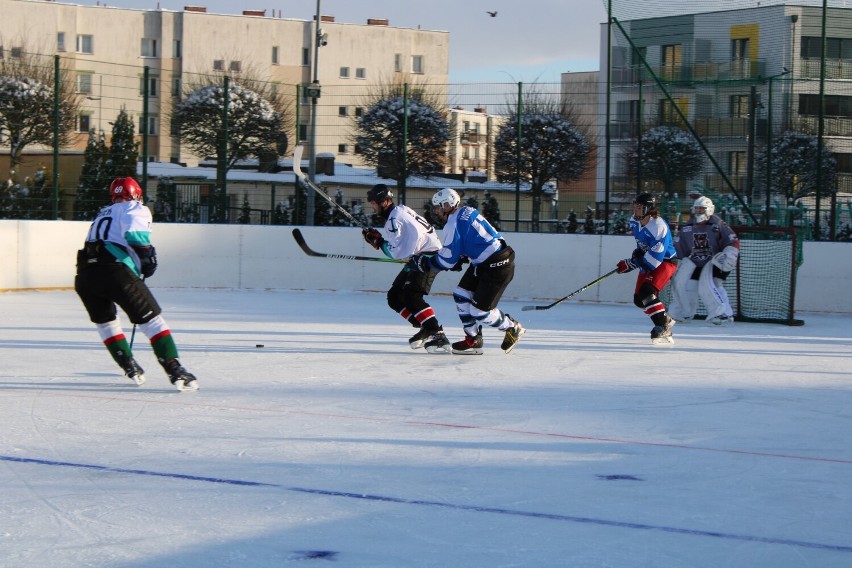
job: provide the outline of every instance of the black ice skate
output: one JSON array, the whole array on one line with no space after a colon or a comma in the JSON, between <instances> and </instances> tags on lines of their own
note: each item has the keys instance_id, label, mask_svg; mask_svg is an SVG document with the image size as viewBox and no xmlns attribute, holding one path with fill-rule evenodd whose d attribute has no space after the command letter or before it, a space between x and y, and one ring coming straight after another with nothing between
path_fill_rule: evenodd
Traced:
<instances>
[{"instance_id":1,"label":"black ice skate","mask_svg":"<svg viewBox=\"0 0 852 568\"><path fill-rule=\"evenodd\" d=\"M674 344L672 333L671 331L676 322L671 317L667 316L665 325L656 325L651 331L651 340L652 344Z\"/></svg>"},{"instance_id":2,"label":"black ice skate","mask_svg":"<svg viewBox=\"0 0 852 568\"><path fill-rule=\"evenodd\" d=\"M177 359L171 359L162 364L172 384L180 391L193 391L198 390L199 386L195 376L182 367Z\"/></svg>"},{"instance_id":3,"label":"black ice skate","mask_svg":"<svg viewBox=\"0 0 852 568\"><path fill-rule=\"evenodd\" d=\"M479 355L483 354L482 348L484 344L480 327L476 336L472 337L466 334L463 340L452 344L452 354L469 355Z\"/></svg>"},{"instance_id":4,"label":"black ice skate","mask_svg":"<svg viewBox=\"0 0 852 568\"><path fill-rule=\"evenodd\" d=\"M435 332L434 330L429 330L422 328L414 335L409 339L409 344L412 349L417 349L423 347L424 345L430 338Z\"/></svg>"},{"instance_id":5,"label":"black ice skate","mask_svg":"<svg viewBox=\"0 0 852 568\"><path fill-rule=\"evenodd\" d=\"M520 323L514 320L508 314L504 314L506 318L514 322L514 326L506 330L505 333L504 339L501 345L501 349L507 354L512 351L521 337L525 334L526 330Z\"/></svg>"},{"instance_id":6,"label":"black ice skate","mask_svg":"<svg viewBox=\"0 0 852 568\"><path fill-rule=\"evenodd\" d=\"M137 386L140 386L145 383L144 372L140 365L131 357L122 357L120 364L126 376L130 379L134 381Z\"/></svg>"},{"instance_id":7,"label":"black ice skate","mask_svg":"<svg viewBox=\"0 0 852 568\"><path fill-rule=\"evenodd\" d=\"M424 347L428 353L433 354L450 353L450 343L445 334L442 327L439 327L438 331L433 333L429 339L425 342Z\"/></svg>"}]
</instances>

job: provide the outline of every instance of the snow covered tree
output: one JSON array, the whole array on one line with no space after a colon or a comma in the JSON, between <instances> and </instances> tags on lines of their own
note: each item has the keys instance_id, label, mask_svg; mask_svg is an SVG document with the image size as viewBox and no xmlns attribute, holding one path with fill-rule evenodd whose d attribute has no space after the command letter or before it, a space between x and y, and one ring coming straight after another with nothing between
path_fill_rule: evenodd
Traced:
<instances>
[{"instance_id":1,"label":"snow covered tree","mask_svg":"<svg viewBox=\"0 0 852 568\"><path fill-rule=\"evenodd\" d=\"M93 220L99 210L108 203L108 189L112 179L108 164L108 150L102 133L96 134L94 130L90 130L82 168L77 189L77 196L73 219L80 220Z\"/></svg>"},{"instance_id":2,"label":"snow covered tree","mask_svg":"<svg viewBox=\"0 0 852 568\"><path fill-rule=\"evenodd\" d=\"M464 203L465 205L473 208L478 210L479 208L479 202L477 198L475 193L471 193L471 195L470 196L466 198Z\"/></svg>"},{"instance_id":3,"label":"snow covered tree","mask_svg":"<svg viewBox=\"0 0 852 568\"><path fill-rule=\"evenodd\" d=\"M366 109L362 115L355 119L354 143L360 149L362 161L380 171L380 176L396 180L402 185L411 174L428 177L443 170L447 143L449 139L449 129L439 97L430 94L425 86L410 89L407 105L407 146L403 144L404 107L405 103L403 85L394 84L381 87L380 92L373 94L365 104Z\"/></svg>"},{"instance_id":4,"label":"snow covered tree","mask_svg":"<svg viewBox=\"0 0 852 568\"><path fill-rule=\"evenodd\" d=\"M135 139L135 128L132 120L123 107L113 124L109 155L109 170L111 178L120 177L137 177L138 152L139 144Z\"/></svg>"},{"instance_id":5,"label":"snow covered tree","mask_svg":"<svg viewBox=\"0 0 852 568\"><path fill-rule=\"evenodd\" d=\"M512 182L519 176L521 181L530 184L532 200L532 231L539 231L541 207L545 184L555 179L565 181L577 180L587 169L590 150L587 138L569 117L570 111L566 106L545 95L530 92L524 100L524 108L521 118L521 135L519 140L517 105L513 105L495 140L495 172L500 182ZM520 167L517 159L520 148Z\"/></svg>"},{"instance_id":6,"label":"snow covered tree","mask_svg":"<svg viewBox=\"0 0 852 568\"><path fill-rule=\"evenodd\" d=\"M591 206L587 206L586 208L584 224L584 234L596 234L597 231L594 216L594 211Z\"/></svg>"},{"instance_id":7,"label":"snow covered tree","mask_svg":"<svg viewBox=\"0 0 852 568\"><path fill-rule=\"evenodd\" d=\"M248 194L244 194L244 196L239 215L237 221L240 224L250 224L251 220L251 205L248 198Z\"/></svg>"},{"instance_id":8,"label":"snow covered tree","mask_svg":"<svg viewBox=\"0 0 852 568\"><path fill-rule=\"evenodd\" d=\"M44 168L40 167L32 177L27 176L22 184L9 179L0 190L0 218L19 219L40 219L44 220L53 218L53 194L52 187L47 183L48 179Z\"/></svg>"},{"instance_id":9,"label":"snow covered tree","mask_svg":"<svg viewBox=\"0 0 852 568\"><path fill-rule=\"evenodd\" d=\"M0 58L0 133L10 146L10 170L14 172L20 163L23 150L29 145L38 144L53 147L55 122L54 101L55 78L53 61L22 50L20 56ZM60 74L58 141L60 147L67 146L71 140L80 103L80 96L76 92L75 82L70 71L63 69Z\"/></svg>"},{"instance_id":10,"label":"snow covered tree","mask_svg":"<svg viewBox=\"0 0 852 568\"><path fill-rule=\"evenodd\" d=\"M817 180L817 170L818 142L817 137L803 132L787 131L773 143L771 150L771 169L770 192L784 196L790 201L815 192ZM823 147L822 160L822 186L824 196L835 192L837 175L837 161L829 150ZM765 147L756 154L755 168L758 173L757 187L765 187L765 176L767 164L767 151Z\"/></svg>"},{"instance_id":11,"label":"snow covered tree","mask_svg":"<svg viewBox=\"0 0 852 568\"><path fill-rule=\"evenodd\" d=\"M641 158L639 144L628 158L630 170L635 172L641 170L643 177L661 182L667 195L673 195L673 187L675 182L696 176L701 172L704 161L704 154L700 146L691 134L675 126L659 126L650 129L641 136Z\"/></svg>"}]
</instances>

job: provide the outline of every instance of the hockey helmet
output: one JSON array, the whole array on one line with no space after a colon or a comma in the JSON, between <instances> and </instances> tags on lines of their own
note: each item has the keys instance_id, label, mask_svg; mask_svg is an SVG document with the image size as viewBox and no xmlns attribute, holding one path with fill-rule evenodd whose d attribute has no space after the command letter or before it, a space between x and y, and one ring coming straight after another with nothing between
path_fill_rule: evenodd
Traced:
<instances>
[{"instance_id":1,"label":"hockey helmet","mask_svg":"<svg viewBox=\"0 0 852 568\"><path fill-rule=\"evenodd\" d=\"M126 200L141 201L143 194L143 190L136 180L131 177L120 177L114 179L110 186L110 196L113 203L120 199Z\"/></svg>"},{"instance_id":2,"label":"hockey helmet","mask_svg":"<svg viewBox=\"0 0 852 568\"><path fill-rule=\"evenodd\" d=\"M367 198L368 202L375 202L379 204L383 203L387 199L393 199L393 194L386 184L377 184L367 191Z\"/></svg>"},{"instance_id":3,"label":"hockey helmet","mask_svg":"<svg viewBox=\"0 0 852 568\"><path fill-rule=\"evenodd\" d=\"M634 200L634 205L642 205L642 216L643 218L656 210L657 206L655 197L650 193L640 193Z\"/></svg>"},{"instance_id":4,"label":"hockey helmet","mask_svg":"<svg viewBox=\"0 0 852 568\"><path fill-rule=\"evenodd\" d=\"M708 220L715 212L715 207L712 200L704 196L701 196L694 201L692 208L692 212L696 222L700 223ZM695 209L704 207L704 213L697 213Z\"/></svg>"},{"instance_id":5,"label":"hockey helmet","mask_svg":"<svg viewBox=\"0 0 852 568\"><path fill-rule=\"evenodd\" d=\"M432 204L434 208L444 209L444 204L449 205L450 210L454 209L461 203L461 199L459 195L455 190L448 188L443 188L434 194L432 198Z\"/></svg>"}]
</instances>

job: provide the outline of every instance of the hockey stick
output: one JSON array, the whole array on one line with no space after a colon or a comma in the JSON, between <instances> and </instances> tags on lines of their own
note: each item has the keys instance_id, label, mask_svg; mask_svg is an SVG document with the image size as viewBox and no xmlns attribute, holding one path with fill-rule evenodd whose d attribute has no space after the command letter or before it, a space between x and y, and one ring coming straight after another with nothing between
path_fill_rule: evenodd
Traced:
<instances>
[{"instance_id":1,"label":"hockey stick","mask_svg":"<svg viewBox=\"0 0 852 568\"><path fill-rule=\"evenodd\" d=\"M137 325L138 324L134 323L132 329L132 331L130 340L129 345L129 349L132 350L133 345L136 333ZM143 274L142 278L143 284L144 282L146 277Z\"/></svg>"},{"instance_id":2,"label":"hockey stick","mask_svg":"<svg viewBox=\"0 0 852 568\"><path fill-rule=\"evenodd\" d=\"M566 296L550 304L542 306L533 306L531 305L522 307L522 311L539 310L547 310L563 302L568 300L592 286L597 284L606 278L618 272L617 268L598 278Z\"/></svg>"},{"instance_id":3,"label":"hockey stick","mask_svg":"<svg viewBox=\"0 0 852 568\"><path fill-rule=\"evenodd\" d=\"M308 246L300 230L297 228L292 231L294 238L299 246L307 255L317 257L335 259L370 261L393 263L405 263L408 261L401 259L395 259L384 257L373 257L353 255L333 254L322 253L315 251Z\"/></svg>"},{"instance_id":4,"label":"hockey stick","mask_svg":"<svg viewBox=\"0 0 852 568\"><path fill-rule=\"evenodd\" d=\"M342 214L352 222L366 231L371 228L354 217L351 213L344 208L328 195L318 186L312 182L301 169L301 163L304 147L300 145L295 147L293 157L293 172L302 184L312 189L320 196L333 206Z\"/></svg>"}]
</instances>

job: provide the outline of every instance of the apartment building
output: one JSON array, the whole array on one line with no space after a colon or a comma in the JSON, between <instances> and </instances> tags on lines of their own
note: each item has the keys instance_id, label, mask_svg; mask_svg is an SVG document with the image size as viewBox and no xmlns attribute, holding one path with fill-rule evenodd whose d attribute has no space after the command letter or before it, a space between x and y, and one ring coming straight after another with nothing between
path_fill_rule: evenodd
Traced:
<instances>
[{"instance_id":1,"label":"apartment building","mask_svg":"<svg viewBox=\"0 0 852 568\"><path fill-rule=\"evenodd\" d=\"M387 20L365 17L362 23L338 23L333 16L322 15L318 34L313 20L289 19L274 11L243 10L241 14L214 14L202 6L186 6L183 11L122 9L104 6L89 6L37 0L0 0L3 28L0 34L0 54L8 58L22 50L47 55L59 54L76 84L81 101L75 149L84 149L89 129L102 130L109 136L111 122L123 107L135 120L139 134L147 133L147 160L196 164L205 156L192 156L170 129L169 116L193 80L208 74L228 75L236 82L247 73L292 97L294 114L291 131L286 133L292 149L294 140L305 141L309 135L311 100L302 88L316 77L322 89L316 108L316 152L331 152L349 163L360 164L351 137L352 116L356 116L366 97L380 84L405 82L445 86L448 82L449 32L391 27ZM143 93L149 94L147 123L143 123ZM315 38L320 38L319 58L315 58Z\"/></svg>"},{"instance_id":2,"label":"apartment building","mask_svg":"<svg viewBox=\"0 0 852 568\"><path fill-rule=\"evenodd\" d=\"M612 138L611 156L612 186L613 191L636 192L635 181L627 170L626 154L632 151L640 131L661 124L683 124L678 108L711 153L718 168L709 161L700 177L686 181L680 191L686 194L706 188L727 193L725 177L747 200L763 200L766 196L754 168L754 153L772 143L773 138L790 129L817 134L822 46L822 8L788 4L654 18L621 22L625 33L613 26L610 133ZM826 148L833 152L838 162L840 192L852 188L852 8L828 8L826 36L826 71L824 85L824 131ZM597 165L598 201L603 198L605 152L599 152ZM607 25L602 26L601 56L602 69L607 65ZM606 84L599 97L600 116L605 117Z\"/></svg>"}]
</instances>

